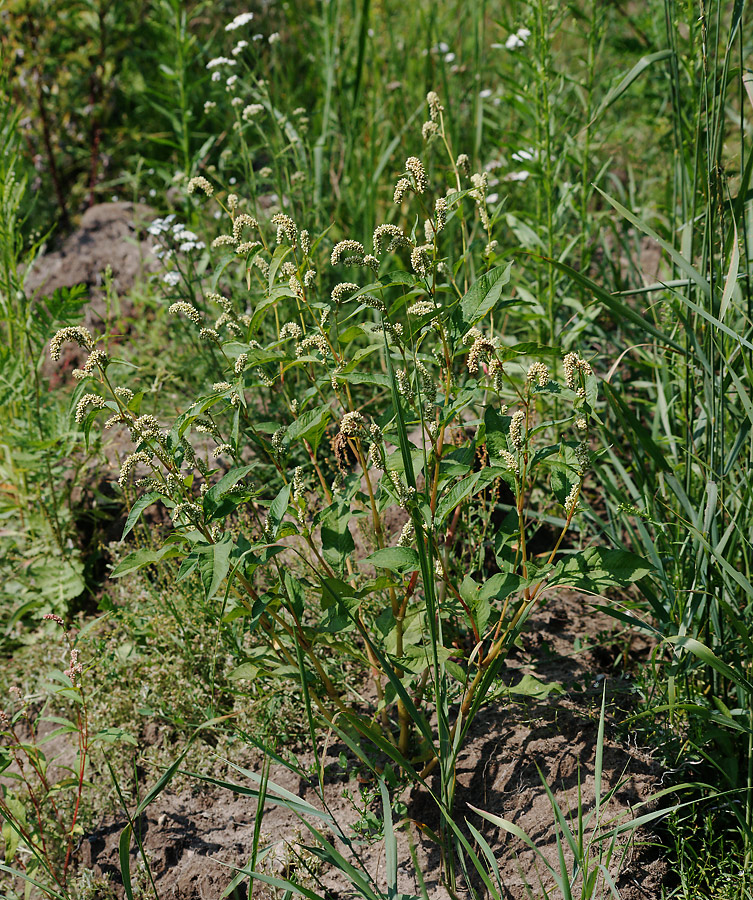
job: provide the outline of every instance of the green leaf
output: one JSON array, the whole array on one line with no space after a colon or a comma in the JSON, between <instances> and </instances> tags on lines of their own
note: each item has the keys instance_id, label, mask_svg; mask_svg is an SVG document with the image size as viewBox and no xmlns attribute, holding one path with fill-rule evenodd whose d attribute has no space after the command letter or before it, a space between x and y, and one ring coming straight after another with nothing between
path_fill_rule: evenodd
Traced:
<instances>
[{"instance_id":1,"label":"green leaf","mask_svg":"<svg viewBox=\"0 0 753 900\"><path fill-rule=\"evenodd\" d=\"M753 695L753 684L742 674L724 662L708 647L694 638L681 635L666 637L667 641L673 644L679 649L683 649L693 653L696 657L731 681L743 687L749 694Z\"/></svg>"},{"instance_id":2,"label":"green leaf","mask_svg":"<svg viewBox=\"0 0 753 900\"><path fill-rule=\"evenodd\" d=\"M486 434L486 444L490 457L495 460L499 458L501 451L508 451L508 442L509 428L511 420L510 416L502 415L491 405L486 407L484 414L484 422Z\"/></svg>"},{"instance_id":3,"label":"green leaf","mask_svg":"<svg viewBox=\"0 0 753 900\"><path fill-rule=\"evenodd\" d=\"M646 69L655 63L671 57L674 52L670 49L665 49L643 57L638 61L622 79L607 92L595 113L588 127L592 126L596 121L632 84L642 73Z\"/></svg>"},{"instance_id":4,"label":"green leaf","mask_svg":"<svg viewBox=\"0 0 753 900\"><path fill-rule=\"evenodd\" d=\"M485 487L499 476L499 470L493 470L488 467L481 471L473 474L456 483L438 502L434 518L435 527L439 527L456 507L467 498Z\"/></svg>"},{"instance_id":5,"label":"green leaf","mask_svg":"<svg viewBox=\"0 0 753 900\"><path fill-rule=\"evenodd\" d=\"M492 599L503 600L515 592L521 590L525 583L524 579L513 573L497 573L483 583L479 592L479 598L484 599Z\"/></svg>"},{"instance_id":6,"label":"green leaf","mask_svg":"<svg viewBox=\"0 0 753 900\"><path fill-rule=\"evenodd\" d=\"M277 538L283 518L287 511L288 507L291 490L291 485L287 483L279 492L270 506L268 512L269 523L273 540Z\"/></svg>"},{"instance_id":7,"label":"green leaf","mask_svg":"<svg viewBox=\"0 0 753 900\"><path fill-rule=\"evenodd\" d=\"M463 321L469 328L479 321L491 310L496 306L501 296L504 286L508 284L510 277L512 261L505 266L498 266L481 276L471 287L461 300L460 305Z\"/></svg>"},{"instance_id":8,"label":"green leaf","mask_svg":"<svg viewBox=\"0 0 753 900\"><path fill-rule=\"evenodd\" d=\"M170 557L178 555L178 549L168 545L158 550L140 549L131 553L118 563L111 573L111 578L117 578L122 577L138 570L146 566L157 562L169 555Z\"/></svg>"},{"instance_id":9,"label":"green leaf","mask_svg":"<svg viewBox=\"0 0 753 900\"><path fill-rule=\"evenodd\" d=\"M341 499L325 509L318 518L322 545L322 554L325 560L339 573L343 570L347 558L355 549L355 544L349 528L349 523L353 517L349 502Z\"/></svg>"},{"instance_id":10,"label":"green leaf","mask_svg":"<svg viewBox=\"0 0 753 900\"><path fill-rule=\"evenodd\" d=\"M208 490L203 499L203 508L207 517L211 517L213 513L217 510L223 498L225 493L237 484L241 480L254 468L255 464L232 468L215 484Z\"/></svg>"},{"instance_id":11,"label":"green leaf","mask_svg":"<svg viewBox=\"0 0 753 900\"><path fill-rule=\"evenodd\" d=\"M559 564L548 584L562 584L591 591L598 594L615 587L626 586L648 576L654 569L645 559L625 550L613 549L599 547L590 547L571 556Z\"/></svg>"},{"instance_id":12,"label":"green leaf","mask_svg":"<svg viewBox=\"0 0 753 900\"><path fill-rule=\"evenodd\" d=\"M288 427L286 435L289 441L306 440L311 446L314 453L316 452L332 413L331 409L325 404L303 413Z\"/></svg>"},{"instance_id":13,"label":"green leaf","mask_svg":"<svg viewBox=\"0 0 753 900\"><path fill-rule=\"evenodd\" d=\"M420 564L417 552L410 548L395 547L378 550L367 557L363 561L369 563L375 567L397 572L401 574L419 570Z\"/></svg>"},{"instance_id":14,"label":"green leaf","mask_svg":"<svg viewBox=\"0 0 753 900\"><path fill-rule=\"evenodd\" d=\"M235 545L230 535L223 535L222 539L206 548L199 559L199 569L206 594L206 599L211 600L215 595L230 569L230 557Z\"/></svg>"},{"instance_id":15,"label":"green leaf","mask_svg":"<svg viewBox=\"0 0 753 900\"><path fill-rule=\"evenodd\" d=\"M542 699L546 698L551 692L560 693L565 693L562 685L556 682L543 682L530 674L525 674L519 683L514 686L509 688L510 693Z\"/></svg>"},{"instance_id":16,"label":"green leaf","mask_svg":"<svg viewBox=\"0 0 753 900\"><path fill-rule=\"evenodd\" d=\"M161 495L157 492L150 492L139 498L133 505L127 518L121 538L122 541L131 531L145 509L152 505Z\"/></svg>"}]
</instances>

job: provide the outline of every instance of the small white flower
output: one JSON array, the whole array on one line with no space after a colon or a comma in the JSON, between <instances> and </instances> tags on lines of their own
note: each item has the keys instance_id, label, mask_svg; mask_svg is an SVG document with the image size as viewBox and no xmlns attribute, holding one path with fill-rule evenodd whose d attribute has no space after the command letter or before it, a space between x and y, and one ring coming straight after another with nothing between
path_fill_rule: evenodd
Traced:
<instances>
[{"instance_id":1,"label":"small white flower","mask_svg":"<svg viewBox=\"0 0 753 900\"><path fill-rule=\"evenodd\" d=\"M244 49L249 45L247 41L241 39L236 45L231 52L233 56L239 55L242 51Z\"/></svg>"},{"instance_id":2,"label":"small white flower","mask_svg":"<svg viewBox=\"0 0 753 900\"><path fill-rule=\"evenodd\" d=\"M234 74L229 77L226 81L226 87L230 90L238 79L238 76Z\"/></svg>"},{"instance_id":3,"label":"small white flower","mask_svg":"<svg viewBox=\"0 0 753 900\"><path fill-rule=\"evenodd\" d=\"M486 196L487 204L491 204L496 203L499 199L499 195L496 193L492 193Z\"/></svg>"},{"instance_id":4,"label":"small white flower","mask_svg":"<svg viewBox=\"0 0 753 900\"><path fill-rule=\"evenodd\" d=\"M217 71L212 73L211 80L214 82L219 82L221 79L221 74Z\"/></svg>"},{"instance_id":5,"label":"small white flower","mask_svg":"<svg viewBox=\"0 0 753 900\"><path fill-rule=\"evenodd\" d=\"M526 170L522 170L518 171L512 172L505 176L505 180L508 181L518 182L527 180L530 176L530 172Z\"/></svg>"},{"instance_id":6,"label":"small white flower","mask_svg":"<svg viewBox=\"0 0 753 900\"><path fill-rule=\"evenodd\" d=\"M253 20L254 16L253 12L246 12L236 15L234 19L225 26L225 30L228 32L235 30L247 24Z\"/></svg>"},{"instance_id":7,"label":"small white flower","mask_svg":"<svg viewBox=\"0 0 753 900\"><path fill-rule=\"evenodd\" d=\"M253 103L255 104L250 104L245 107L242 112L242 117L245 121L249 121L264 110L263 104Z\"/></svg>"},{"instance_id":8,"label":"small white flower","mask_svg":"<svg viewBox=\"0 0 753 900\"><path fill-rule=\"evenodd\" d=\"M270 45L279 42L281 38L279 32L275 32L269 35L268 41Z\"/></svg>"},{"instance_id":9,"label":"small white flower","mask_svg":"<svg viewBox=\"0 0 753 900\"><path fill-rule=\"evenodd\" d=\"M518 49L524 46L531 34L530 30L524 27L520 27L515 33L510 35L505 42L505 49L512 50Z\"/></svg>"},{"instance_id":10,"label":"small white flower","mask_svg":"<svg viewBox=\"0 0 753 900\"><path fill-rule=\"evenodd\" d=\"M482 99L486 99L492 96L492 90L487 88L488 89L482 89L479 93L479 97Z\"/></svg>"},{"instance_id":11,"label":"small white flower","mask_svg":"<svg viewBox=\"0 0 753 900\"><path fill-rule=\"evenodd\" d=\"M232 66L236 66L236 60L221 56L212 59L206 64L206 68L210 70L220 66L226 66L224 65Z\"/></svg>"},{"instance_id":12,"label":"small white flower","mask_svg":"<svg viewBox=\"0 0 753 900\"><path fill-rule=\"evenodd\" d=\"M163 277L163 282L170 286L176 286L180 281L180 275L177 271L173 271L166 273Z\"/></svg>"},{"instance_id":13,"label":"small white flower","mask_svg":"<svg viewBox=\"0 0 753 900\"><path fill-rule=\"evenodd\" d=\"M456 57L455 53L451 52L447 52L444 57L444 61L448 63L451 63L455 61Z\"/></svg>"},{"instance_id":14,"label":"small white flower","mask_svg":"<svg viewBox=\"0 0 753 900\"><path fill-rule=\"evenodd\" d=\"M516 152L512 154L512 160L519 162L524 162L536 159L536 154L533 148L529 148L522 150Z\"/></svg>"}]
</instances>

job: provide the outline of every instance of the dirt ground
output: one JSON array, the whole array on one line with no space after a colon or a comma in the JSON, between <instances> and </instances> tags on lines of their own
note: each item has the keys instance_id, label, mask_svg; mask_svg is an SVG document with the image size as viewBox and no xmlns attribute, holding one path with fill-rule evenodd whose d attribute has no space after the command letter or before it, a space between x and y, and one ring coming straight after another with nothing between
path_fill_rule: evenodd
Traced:
<instances>
[{"instance_id":1,"label":"dirt ground","mask_svg":"<svg viewBox=\"0 0 753 900\"><path fill-rule=\"evenodd\" d=\"M631 819L633 807L656 791L663 773L630 735L618 737L618 722L630 705L630 680L612 673L609 633L615 625L608 617L591 609L585 597L566 592L552 597L531 619L523 644L504 679L514 686L525 673L562 685L562 692L495 703L482 710L473 725L458 762L457 821L468 820L480 830L494 851L509 900L526 897L526 881L540 897L539 876L545 885L552 883L536 854L519 840L480 818L470 806L501 816L524 830L549 861L556 864L555 817L540 776L546 779L562 812L572 820L580 793L584 812L593 809L595 753L601 692L606 680L608 710L601 794L620 784L603 817L604 827ZM253 840L256 805L253 799L200 785L178 794L162 793L149 808L142 823L143 840L161 897L201 900L220 898L233 876L233 869L249 862ZM417 826L439 827L433 801L418 787L402 796L407 806L407 829L398 833L399 891L413 896L421 893L408 846L410 833L430 899L441 900L449 896L441 884L439 851ZM631 848L620 843L609 866L624 900L658 898L668 871L644 830ZM264 816L261 847L271 849L265 865L269 874L307 876L297 857L310 838L298 818L282 806L268 805ZM82 842L79 861L97 875L108 875L119 884L118 840L124 821L108 819ZM346 789L358 797L357 773L338 770L325 784L325 805L346 834L359 817L342 792ZM313 782L298 777L280 765L271 769L271 781L321 808ZM376 840L356 848L364 867L384 890L384 842ZM351 892L341 873L324 869L307 883L335 898ZM647 652L648 646L636 639L630 650L636 662ZM574 653L575 641L599 645ZM243 760L249 768L260 772L260 759ZM341 748L329 747L329 759L335 761ZM251 782L236 774L235 782L251 787ZM131 856L133 870L138 867L134 843ZM312 759L298 758L304 768ZM257 897L269 889L257 886ZM245 886L235 896L246 897Z\"/></svg>"}]
</instances>

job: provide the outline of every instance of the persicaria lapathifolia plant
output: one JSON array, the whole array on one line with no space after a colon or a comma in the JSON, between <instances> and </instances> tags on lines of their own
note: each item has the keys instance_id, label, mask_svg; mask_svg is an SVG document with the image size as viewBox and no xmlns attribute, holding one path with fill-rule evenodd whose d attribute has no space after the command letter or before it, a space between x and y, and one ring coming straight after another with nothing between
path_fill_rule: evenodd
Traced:
<instances>
[{"instance_id":1,"label":"persicaria lapathifolia plant","mask_svg":"<svg viewBox=\"0 0 753 900\"><path fill-rule=\"evenodd\" d=\"M185 238L185 227L169 218L157 220L150 231L164 244L169 309L207 371L206 389L169 423L144 408L146 394L120 382L124 371L83 328L64 330L53 339L53 356L63 340L75 340L89 352L74 415L86 432L103 412L106 428L127 428L135 445L122 464L119 482L131 506L126 535L149 505L161 501L172 517L173 532L159 548L136 550L119 565L114 575L176 556L182 576L198 571L208 599L222 595L229 617L246 622L249 674L296 679L321 717L338 728L352 727L375 742L406 770L425 775L440 764L446 808L451 806L456 753L482 701L500 692L496 676L520 630L545 590L563 582L597 591L644 576L648 570L630 553L586 547L577 520L584 484L594 457L588 432L597 401L597 381L590 364L575 351L564 355L562 380L536 356L552 351L505 333L504 310L518 300L502 297L512 266L495 264L494 222L487 207L487 176L472 173L468 156L454 154L446 135L440 98L430 93L426 162L411 155L395 187L392 220L375 227L370 246L349 236L327 247L325 235L313 236L282 209L265 218L234 194L223 197L207 179L198 176L188 184L221 205L227 226L210 242L217 259L211 279L181 265L173 244ZM342 677L344 663L374 681L377 700L370 714L357 712ZM531 551L536 533L547 537L548 549Z\"/></svg>"}]
</instances>

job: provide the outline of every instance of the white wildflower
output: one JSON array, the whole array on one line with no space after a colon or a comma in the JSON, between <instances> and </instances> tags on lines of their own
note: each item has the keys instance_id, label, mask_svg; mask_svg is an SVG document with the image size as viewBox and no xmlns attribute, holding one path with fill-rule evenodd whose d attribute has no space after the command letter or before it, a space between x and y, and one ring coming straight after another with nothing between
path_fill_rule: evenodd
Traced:
<instances>
[{"instance_id":1,"label":"white wildflower","mask_svg":"<svg viewBox=\"0 0 753 900\"><path fill-rule=\"evenodd\" d=\"M225 31L228 32L233 31L251 22L254 17L254 13L250 12L246 12L236 15L234 19L225 26Z\"/></svg>"}]
</instances>

